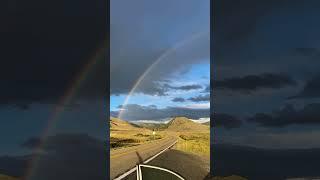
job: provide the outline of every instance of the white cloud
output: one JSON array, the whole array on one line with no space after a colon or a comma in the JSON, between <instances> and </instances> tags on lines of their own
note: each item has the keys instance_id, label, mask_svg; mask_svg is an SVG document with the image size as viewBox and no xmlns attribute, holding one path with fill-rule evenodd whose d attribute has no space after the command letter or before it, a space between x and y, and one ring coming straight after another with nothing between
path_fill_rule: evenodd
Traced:
<instances>
[{"instance_id":1,"label":"white cloud","mask_svg":"<svg viewBox=\"0 0 320 180\"><path fill-rule=\"evenodd\" d=\"M196 109L209 109L210 107L210 102L206 103L194 104L190 104L183 106L183 108Z\"/></svg>"}]
</instances>

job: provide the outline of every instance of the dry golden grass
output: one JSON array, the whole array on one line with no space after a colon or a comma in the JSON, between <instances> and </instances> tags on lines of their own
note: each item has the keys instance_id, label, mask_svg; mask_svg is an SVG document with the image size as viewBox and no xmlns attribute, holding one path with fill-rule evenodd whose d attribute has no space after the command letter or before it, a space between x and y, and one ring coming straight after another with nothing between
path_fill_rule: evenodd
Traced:
<instances>
[{"instance_id":1,"label":"dry golden grass","mask_svg":"<svg viewBox=\"0 0 320 180\"><path fill-rule=\"evenodd\" d=\"M127 147L139 145L150 141L160 139L164 137L164 135L160 133L155 134L157 135L152 135L152 131L148 130L144 130L142 129L139 131L127 131L129 130L123 131L112 131L111 129L110 138L110 145L111 149L116 148L123 147Z\"/></svg>"},{"instance_id":2,"label":"dry golden grass","mask_svg":"<svg viewBox=\"0 0 320 180\"><path fill-rule=\"evenodd\" d=\"M186 132L180 133L176 147L177 150L179 150L190 153L196 154L201 156L205 156L209 157L210 155L210 131L205 131L201 132L196 132L198 133L190 132Z\"/></svg>"},{"instance_id":3,"label":"dry golden grass","mask_svg":"<svg viewBox=\"0 0 320 180\"><path fill-rule=\"evenodd\" d=\"M151 133L154 132L146 128L141 128L135 125L123 120L121 120L117 118L110 118L110 145L111 149L113 149L123 147L127 147L139 145L150 141L160 139L164 137L164 133L158 132L157 132L156 136Z\"/></svg>"},{"instance_id":4,"label":"dry golden grass","mask_svg":"<svg viewBox=\"0 0 320 180\"><path fill-rule=\"evenodd\" d=\"M111 118L110 121L111 128L110 135L110 145L111 149L125 147L133 146L145 143L153 140L160 139L167 136L174 136L178 137L178 142L175 149L186 152L208 157L210 156L210 130L208 126L196 123L184 117L176 117L171 121L167 124L167 128L157 131L157 135L153 136L151 130L146 128L142 128L119 119L115 118Z\"/></svg>"},{"instance_id":5,"label":"dry golden grass","mask_svg":"<svg viewBox=\"0 0 320 180\"><path fill-rule=\"evenodd\" d=\"M168 126L167 130L177 132L195 132L193 133L200 132L204 132L209 131L209 126L198 123L196 123L185 117L175 117L168 123Z\"/></svg>"}]
</instances>

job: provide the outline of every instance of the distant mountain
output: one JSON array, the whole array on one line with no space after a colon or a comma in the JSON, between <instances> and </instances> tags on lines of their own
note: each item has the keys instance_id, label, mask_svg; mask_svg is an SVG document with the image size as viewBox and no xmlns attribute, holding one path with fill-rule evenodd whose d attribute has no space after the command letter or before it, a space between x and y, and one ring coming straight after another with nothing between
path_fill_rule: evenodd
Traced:
<instances>
[{"instance_id":1,"label":"distant mountain","mask_svg":"<svg viewBox=\"0 0 320 180\"><path fill-rule=\"evenodd\" d=\"M209 127L205 125L198 123L196 123L189 119L185 117L174 117L168 124L168 128L166 129L173 131L205 131L209 130Z\"/></svg>"}]
</instances>

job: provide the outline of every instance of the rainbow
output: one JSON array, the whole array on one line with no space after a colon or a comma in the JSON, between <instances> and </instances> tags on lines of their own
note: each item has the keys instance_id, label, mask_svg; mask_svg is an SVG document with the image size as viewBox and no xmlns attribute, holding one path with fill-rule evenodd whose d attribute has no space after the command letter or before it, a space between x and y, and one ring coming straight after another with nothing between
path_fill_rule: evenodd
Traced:
<instances>
[{"instance_id":1,"label":"rainbow","mask_svg":"<svg viewBox=\"0 0 320 180\"><path fill-rule=\"evenodd\" d=\"M137 88L148 74L152 71L154 67L155 67L163 60L172 53L188 44L201 37L208 34L210 32L205 31L203 32L201 32L193 34L191 37L185 40L179 42L172 47L166 51L153 62L146 70L138 79L133 86L126 97L122 105L124 106L127 105L130 100L131 97ZM119 110L118 118L121 119L122 119L123 113L125 110L121 110L120 112Z\"/></svg>"},{"instance_id":2,"label":"rainbow","mask_svg":"<svg viewBox=\"0 0 320 180\"><path fill-rule=\"evenodd\" d=\"M86 80L88 75L92 71L99 60L104 60L104 58L99 58L105 51L105 47L100 47L88 61L77 76L74 77L71 85L66 91L63 96L60 97L57 104L54 108L54 110L48 121L47 125L43 132L43 136L42 137L41 142L38 147L40 149L45 145L46 141L50 134L50 130L54 128L59 118L73 98L76 95L77 91ZM180 42L179 42L169 49L163 53L160 57L156 59L156 61L149 66L144 73L140 76L131 89L125 99L123 105L127 105L130 100L130 98L133 94L137 88L148 74L164 59L169 55L179 49L192 42L198 38L208 33L209 32L201 32L193 35L189 38ZM36 155L36 157L32 159L26 172L23 179L32 179L32 177L38 168L39 164L40 157ZM120 111L118 118L122 118L123 111Z\"/></svg>"},{"instance_id":3,"label":"rainbow","mask_svg":"<svg viewBox=\"0 0 320 180\"><path fill-rule=\"evenodd\" d=\"M99 61L99 60L103 60L105 59L100 57L105 53L105 47L103 46L97 49L94 54L83 67L80 72L77 76L75 76L71 82L74 82L67 89L63 96L60 97L57 104L54 108L53 112L49 119L46 127L43 132L43 136L41 136L41 142L38 147L40 149L45 145L46 141L50 134L50 130L54 128L56 124L56 123L59 119L59 118L74 97L76 95L77 91L86 80L91 71L93 70L95 66ZM40 156L35 156L29 163L29 167L28 167L23 179L29 180L30 179L31 180L39 165ZM102 43L105 44L105 41Z\"/></svg>"}]
</instances>

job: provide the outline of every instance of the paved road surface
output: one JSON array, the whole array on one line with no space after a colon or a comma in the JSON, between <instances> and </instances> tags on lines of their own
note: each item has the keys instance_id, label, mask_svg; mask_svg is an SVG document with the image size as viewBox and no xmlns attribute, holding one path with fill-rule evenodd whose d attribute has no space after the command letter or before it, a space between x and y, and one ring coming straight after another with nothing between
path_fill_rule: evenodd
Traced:
<instances>
[{"instance_id":1,"label":"paved road surface","mask_svg":"<svg viewBox=\"0 0 320 180\"><path fill-rule=\"evenodd\" d=\"M177 140L177 138L176 138L172 136L165 138L151 142L141 145L128 148L124 148L110 151L110 179L113 179L118 176L122 174L128 170L132 168L137 164L141 163L147 159L161 151L169 146Z\"/></svg>"},{"instance_id":2,"label":"paved road surface","mask_svg":"<svg viewBox=\"0 0 320 180\"><path fill-rule=\"evenodd\" d=\"M202 157L180 151L179 150L169 149L147 164L165 168L173 171L179 174L185 178L187 180L212 180L213 178L214 177L209 177L209 170L210 162L209 157ZM136 180L136 174L135 172L123 179L124 180ZM242 178L225 178L228 179L232 179L243 180Z\"/></svg>"},{"instance_id":3,"label":"paved road surface","mask_svg":"<svg viewBox=\"0 0 320 180\"><path fill-rule=\"evenodd\" d=\"M209 157L202 157L188 153L173 149L171 149L167 151L160 155L149 163L147 164L162 167L168 169L169 169L179 174L185 178L187 180L200 180L207 179L208 174L209 176L210 162Z\"/></svg>"}]
</instances>

